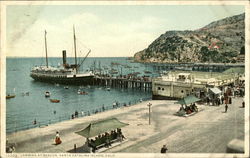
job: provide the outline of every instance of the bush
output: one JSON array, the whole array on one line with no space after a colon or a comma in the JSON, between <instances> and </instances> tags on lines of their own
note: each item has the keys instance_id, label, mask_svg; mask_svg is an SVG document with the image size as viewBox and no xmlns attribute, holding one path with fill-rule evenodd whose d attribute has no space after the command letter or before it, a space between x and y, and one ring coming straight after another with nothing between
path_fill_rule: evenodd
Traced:
<instances>
[{"instance_id":1,"label":"bush","mask_svg":"<svg viewBox=\"0 0 250 158\"><path fill-rule=\"evenodd\" d=\"M240 54L243 55L245 54L245 46L242 46L240 50Z\"/></svg>"}]
</instances>

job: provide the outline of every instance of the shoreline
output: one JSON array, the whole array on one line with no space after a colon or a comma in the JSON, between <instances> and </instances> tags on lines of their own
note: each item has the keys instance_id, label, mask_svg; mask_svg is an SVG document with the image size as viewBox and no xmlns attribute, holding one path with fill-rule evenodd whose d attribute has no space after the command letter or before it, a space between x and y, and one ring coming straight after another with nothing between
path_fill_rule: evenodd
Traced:
<instances>
[{"instance_id":1,"label":"shoreline","mask_svg":"<svg viewBox=\"0 0 250 158\"><path fill-rule=\"evenodd\" d=\"M69 113L68 117L64 114L53 120L42 121L42 122L37 121L35 125L30 123L23 126L18 127L19 130L13 129L9 129L11 132L7 132L9 130L6 128L6 134L9 135L19 132L28 130L37 128L41 128L55 124L66 121L70 121L70 120L78 119L82 118L87 117L101 113L110 111L122 108L124 108L123 102L121 102L117 107L113 107L115 106L113 105L104 106L105 110L103 112L103 106L96 107L92 109L85 111L78 111L78 117L74 116L74 118L75 119L72 119L72 115L70 114ZM135 106L136 105L141 102L139 98L138 100L129 101L128 103L126 102L127 107ZM144 102L152 100L151 96L150 98L141 98ZM96 112L97 111L99 112ZM24 128L25 127L27 128Z\"/></svg>"},{"instance_id":2,"label":"shoreline","mask_svg":"<svg viewBox=\"0 0 250 158\"><path fill-rule=\"evenodd\" d=\"M86 139L74 133L75 132L85 128L89 123L108 118L115 117L121 117L132 111L139 111L139 110L147 108L147 107L143 108L142 106L146 103L146 104L151 101L147 101L131 106L123 107L111 110L108 110L103 112L88 116L64 121L53 124L47 126L34 128L26 130L16 132L8 134L6 134L6 138L7 138L9 143L12 143L16 145L16 151L19 151L18 146L22 146L22 144L28 142L32 141L37 138L40 139L41 134L43 134L42 138L43 137L47 137L46 138L50 137L51 139L50 143L53 144L54 134L55 136L56 131L59 131L63 142L61 145L65 144L64 132L68 134L69 130L71 132L70 135L75 135L72 137L77 137L82 140L82 142L78 144L83 145ZM39 150L33 152L41 152L40 148ZM27 151L25 150L25 152L29 152Z\"/></svg>"},{"instance_id":3,"label":"shoreline","mask_svg":"<svg viewBox=\"0 0 250 158\"><path fill-rule=\"evenodd\" d=\"M108 118L115 117L122 122L130 124L121 130L128 141L105 151L109 153L158 153L163 144L167 144L170 153L194 153L225 153L226 145L231 139L236 138L244 139L244 108L238 108L243 98L234 98L233 104L229 106L229 110L228 113L223 113L224 109L224 105L216 106L198 105L198 108L203 109L203 110L189 117L181 117L172 115L179 110L180 105L173 103L177 101L161 100L152 100L143 102L132 106L115 109L89 116L61 122L44 127L31 129L10 134L7 134L8 142L16 144L16 153L37 153L66 153L72 150L76 143L77 148L82 146L85 142L85 138L74 133L75 132L83 129L91 122ZM53 145L56 131L59 131L63 143L57 146ZM148 123L148 108L147 104L152 102L151 113L151 124ZM209 139L213 137L213 141ZM194 139L198 137L201 139Z\"/></svg>"}]
</instances>

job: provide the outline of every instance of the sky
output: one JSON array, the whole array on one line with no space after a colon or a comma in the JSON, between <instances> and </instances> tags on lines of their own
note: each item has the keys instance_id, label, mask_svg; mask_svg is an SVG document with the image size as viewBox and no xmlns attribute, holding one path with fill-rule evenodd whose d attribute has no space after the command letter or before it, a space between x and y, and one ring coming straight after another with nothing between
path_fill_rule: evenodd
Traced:
<instances>
[{"instance_id":1,"label":"sky","mask_svg":"<svg viewBox=\"0 0 250 158\"><path fill-rule=\"evenodd\" d=\"M157 38L166 31L175 30L193 30L198 29L216 20L235 15L240 14L244 12L244 6L237 5L223 5L219 6L199 5L147 5L8 5L6 11L6 31L7 47L6 56L13 57L45 57L44 35L45 29L47 33L48 57L62 57L62 50L67 50L67 56L74 56L73 41L73 26L74 24L77 41L77 55L82 57L86 55L89 49L91 49L90 57L116 57L133 56L135 53L144 49Z\"/></svg>"}]
</instances>

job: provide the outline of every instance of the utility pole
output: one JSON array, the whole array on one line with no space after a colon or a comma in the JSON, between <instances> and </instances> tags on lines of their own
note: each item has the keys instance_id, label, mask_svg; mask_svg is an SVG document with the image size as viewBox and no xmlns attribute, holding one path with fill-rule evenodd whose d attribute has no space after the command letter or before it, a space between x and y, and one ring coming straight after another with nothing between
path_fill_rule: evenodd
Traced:
<instances>
[{"instance_id":1,"label":"utility pole","mask_svg":"<svg viewBox=\"0 0 250 158\"><path fill-rule=\"evenodd\" d=\"M75 29L74 24L73 26L73 33L74 43L74 47L75 59L76 73L78 71L77 60L76 47L76 42Z\"/></svg>"},{"instance_id":2,"label":"utility pole","mask_svg":"<svg viewBox=\"0 0 250 158\"><path fill-rule=\"evenodd\" d=\"M46 59L46 66L48 69L48 61L47 48L47 41L46 37L47 33L45 29L45 36L44 34L45 41L45 45Z\"/></svg>"},{"instance_id":3,"label":"utility pole","mask_svg":"<svg viewBox=\"0 0 250 158\"><path fill-rule=\"evenodd\" d=\"M151 123L151 108L152 104L150 103L147 104L147 105L149 108L149 126Z\"/></svg>"}]
</instances>

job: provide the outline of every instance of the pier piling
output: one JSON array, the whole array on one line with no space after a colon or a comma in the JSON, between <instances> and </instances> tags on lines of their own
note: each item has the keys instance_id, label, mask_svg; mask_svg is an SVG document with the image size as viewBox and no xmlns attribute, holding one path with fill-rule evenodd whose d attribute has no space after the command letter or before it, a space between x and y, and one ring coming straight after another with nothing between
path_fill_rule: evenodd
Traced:
<instances>
[{"instance_id":1,"label":"pier piling","mask_svg":"<svg viewBox=\"0 0 250 158\"><path fill-rule=\"evenodd\" d=\"M107 86L119 88L127 88L145 90L151 90L152 85L152 81L151 77L138 77L130 78L126 76L119 77L101 76L96 76L93 83L94 85L103 86Z\"/></svg>"}]
</instances>

